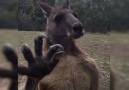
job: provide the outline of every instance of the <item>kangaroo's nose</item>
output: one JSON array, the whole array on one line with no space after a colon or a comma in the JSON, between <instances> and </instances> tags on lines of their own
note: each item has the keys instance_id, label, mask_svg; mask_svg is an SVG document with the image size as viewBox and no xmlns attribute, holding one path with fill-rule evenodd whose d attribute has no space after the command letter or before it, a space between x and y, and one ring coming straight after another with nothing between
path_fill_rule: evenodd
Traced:
<instances>
[{"instance_id":1,"label":"kangaroo's nose","mask_svg":"<svg viewBox=\"0 0 129 90\"><path fill-rule=\"evenodd\" d=\"M82 32L83 30L83 25L80 23L76 23L72 25L74 26L72 27L74 32L80 34L84 33Z\"/></svg>"}]
</instances>

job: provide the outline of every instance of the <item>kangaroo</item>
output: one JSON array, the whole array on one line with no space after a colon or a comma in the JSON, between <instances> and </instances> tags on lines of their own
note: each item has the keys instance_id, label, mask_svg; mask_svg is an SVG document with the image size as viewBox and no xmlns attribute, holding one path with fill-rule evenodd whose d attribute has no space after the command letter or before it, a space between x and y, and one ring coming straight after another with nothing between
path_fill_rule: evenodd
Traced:
<instances>
[{"instance_id":1,"label":"kangaroo","mask_svg":"<svg viewBox=\"0 0 129 90\"><path fill-rule=\"evenodd\" d=\"M85 53L76 45L76 41L75 40L80 38L80 37L84 35L84 31L83 24L78 20L77 15L75 12L70 9L70 5L68 0L64 0L64 2L60 7L56 8L52 7L49 5L45 3L37 1L38 6L40 7L47 18L46 31L45 30L46 35L46 39L45 43L42 39L45 37L41 36L38 36L35 40L35 52L36 54L34 58L32 54L32 53L27 45L23 46L22 51L25 58L28 62L28 67L18 67L18 73L23 75L27 75L28 77L25 88L25 90L98 90L99 82L99 70L96 64L92 58ZM42 46L44 47L42 51ZM43 45L44 42L44 46Z\"/></svg>"},{"instance_id":2,"label":"kangaroo","mask_svg":"<svg viewBox=\"0 0 129 90\"><path fill-rule=\"evenodd\" d=\"M46 31L46 35L47 39L45 43L44 49L47 53L47 51L51 45L55 44L59 44L63 46L65 52L66 53L61 56L58 64L57 65L50 74L41 79L38 86L39 90L96 90L98 89L99 79L99 71L97 66L93 59L91 58L85 53L76 45L75 40L83 36L84 32L83 24L78 20L77 15L75 12L70 9L70 5L68 0L64 0L64 3L58 8L51 7L51 6L47 4L42 2L38 2L39 7L40 7L47 18Z\"/></svg>"}]
</instances>

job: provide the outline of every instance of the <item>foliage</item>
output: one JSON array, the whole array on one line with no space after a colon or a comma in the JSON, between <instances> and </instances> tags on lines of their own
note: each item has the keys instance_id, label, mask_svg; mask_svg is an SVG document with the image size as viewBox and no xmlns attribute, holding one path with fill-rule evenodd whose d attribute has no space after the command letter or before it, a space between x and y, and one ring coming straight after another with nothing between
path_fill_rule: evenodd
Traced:
<instances>
[{"instance_id":1,"label":"foliage","mask_svg":"<svg viewBox=\"0 0 129 90\"><path fill-rule=\"evenodd\" d=\"M37 1L39 0L19 0L18 13L19 25L18 29L21 30L29 30L27 31L34 30L38 30L40 31L45 30L45 18L42 12L37 5ZM54 0L45 0L52 5Z\"/></svg>"},{"instance_id":2,"label":"foliage","mask_svg":"<svg viewBox=\"0 0 129 90\"><path fill-rule=\"evenodd\" d=\"M129 0L114 0L112 1L111 2L111 21L112 29L120 31L127 31L128 30L129 32L129 24L128 26L129 22L129 9L128 11L129 7Z\"/></svg>"},{"instance_id":3,"label":"foliage","mask_svg":"<svg viewBox=\"0 0 129 90\"><path fill-rule=\"evenodd\" d=\"M71 0L72 4L72 8L80 15L78 15L80 19L84 24L85 27L87 31L94 32L101 32L105 33L109 31L109 17L108 13L110 13L106 10L109 6L109 1L107 0L81 0L77 1L79 0L74 1L76 0Z\"/></svg>"},{"instance_id":4,"label":"foliage","mask_svg":"<svg viewBox=\"0 0 129 90\"><path fill-rule=\"evenodd\" d=\"M71 8L78 14L78 18L79 18L81 22L83 22L86 31L93 32L99 32L106 33L110 31L110 30L127 31L129 30L129 24L128 26L129 20L129 15L128 17L129 12L128 7L129 9L128 3L129 5L129 1L127 0L86 0L70 0ZM42 12L39 8L36 3L38 0L18 0L18 6L17 4L17 0L1 0L0 3L0 13L1 11L0 18L0 28L7 27L11 27L16 28L18 23L18 30L33 30L44 31L45 29L45 18ZM40 0L49 4L52 6L57 6L61 4L63 0ZM18 16L18 22L17 21L17 14ZM18 10L15 9L18 7Z\"/></svg>"},{"instance_id":5,"label":"foliage","mask_svg":"<svg viewBox=\"0 0 129 90\"><path fill-rule=\"evenodd\" d=\"M17 15L16 12L17 14L17 0L0 0L0 28L17 28L17 17L16 19Z\"/></svg>"}]
</instances>

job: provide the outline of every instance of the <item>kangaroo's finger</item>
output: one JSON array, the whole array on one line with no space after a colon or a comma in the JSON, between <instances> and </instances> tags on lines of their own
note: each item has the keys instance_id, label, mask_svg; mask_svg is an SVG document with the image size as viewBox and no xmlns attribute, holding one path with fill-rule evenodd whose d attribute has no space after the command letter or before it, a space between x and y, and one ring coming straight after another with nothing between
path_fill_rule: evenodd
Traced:
<instances>
[{"instance_id":1,"label":"kangaroo's finger","mask_svg":"<svg viewBox=\"0 0 129 90\"><path fill-rule=\"evenodd\" d=\"M52 61L50 60L54 57L53 56L58 50L63 51L64 51L64 49L60 44L56 44L51 46L50 47L50 48L46 57L46 59L50 62Z\"/></svg>"},{"instance_id":2,"label":"kangaroo's finger","mask_svg":"<svg viewBox=\"0 0 129 90\"><path fill-rule=\"evenodd\" d=\"M47 38L43 35L41 35L37 36L34 40L34 43L35 47L34 45L35 55L41 57L42 57L43 53L42 55L42 48L43 42L43 38Z\"/></svg>"},{"instance_id":3,"label":"kangaroo's finger","mask_svg":"<svg viewBox=\"0 0 129 90\"><path fill-rule=\"evenodd\" d=\"M10 63L14 66L17 66L18 64L18 57L15 50L11 44L7 44L3 47L2 51L4 55L9 62L12 62Z\"/></svg>"},{"instance_id":4,"label":"kangaroo's finger","mask_svg":"<svg viewBox=\"0 0 129 90\"><path fill-rule=\"evenodd\" d=\"M63 51L59 51L54 54L52 59L51 60L51 65L52 69L57 65L59 61L61 56L66 52Z\"/></svg>"},{"instance_id":5,"label":"kangaroo's finger","mask_svg":"<svg viewBox=\"0 0 129 90\"><path fill-rule=\"evenodd\" d=\"M27 44L24 44L22 47L22 52L24 56L24 57L28 62L29 65L33 64L34 62L35 64L35 59L34 58L31 50Z\"/></svg>"}]
</instances>

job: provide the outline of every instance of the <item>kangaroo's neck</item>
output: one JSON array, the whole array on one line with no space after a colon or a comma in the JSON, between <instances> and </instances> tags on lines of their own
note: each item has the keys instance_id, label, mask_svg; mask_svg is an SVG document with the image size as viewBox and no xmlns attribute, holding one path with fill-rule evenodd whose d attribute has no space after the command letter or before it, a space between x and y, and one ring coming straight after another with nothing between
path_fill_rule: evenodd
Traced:
<instances>
[{"instance_id":1,"label":"kangaroo's neck","mask_svg":"<svg viewBox=\"0 0 129 90\"><path fill-rule=\"evenodd\" d=\"M47 36L48 38L46 42L46 46L45 44L46 47L44 48L49 49L50 46L54 44L59 44L63 46L66 54L76 55L80 53L81 52L79 48L80 47L77 47L74 40L70 38L66 38L59 36L49 36L51 35Z\"/></svg>"}]
</instances>

